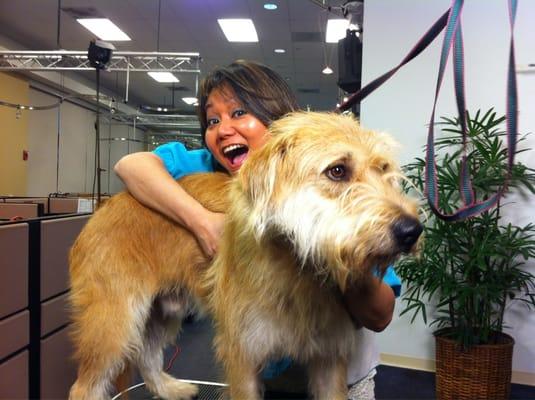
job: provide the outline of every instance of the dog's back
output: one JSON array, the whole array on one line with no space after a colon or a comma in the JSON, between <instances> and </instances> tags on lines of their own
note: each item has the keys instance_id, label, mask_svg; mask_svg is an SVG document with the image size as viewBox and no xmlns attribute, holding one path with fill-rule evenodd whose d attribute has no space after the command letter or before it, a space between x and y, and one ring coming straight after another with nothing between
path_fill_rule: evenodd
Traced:
<instances>
[{"instance_id":1,"label":"dog's back","mask_svg":"<svg viewBox=\"0 0 535 400\"><path fill-rule=\"evenodd\" d=\"M195 265L206 263L206 259L191 233L166 217L144 206L126 192L122 192L109 200L97 211L84 228L70 251L70 271L72 288L87 290L89 286L96 286L101 278L101 283L115 281L117 276L122 276L122 285L130 281L134 284L153 289L176 285L177 279L182 280L185 273ZM180 183L183 188L207 208L215 212L227 212L227 198L226 194L229 177L223 174L195 174L182 179Z\"/></svg>"}]
</instances>

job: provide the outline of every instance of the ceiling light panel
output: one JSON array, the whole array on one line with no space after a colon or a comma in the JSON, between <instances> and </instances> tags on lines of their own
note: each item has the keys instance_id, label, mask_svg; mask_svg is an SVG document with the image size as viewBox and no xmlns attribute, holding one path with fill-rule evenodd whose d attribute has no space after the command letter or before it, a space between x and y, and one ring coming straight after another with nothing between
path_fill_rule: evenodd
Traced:
<instances>
[{"instance_id":1,"label":"ceiling light panel","mask_svg":"<svg viewBox=\"0 0 535 400\"><path fill-rule=\"evenodd\" d=\"M148 72L147 74L152 77L152 78L158 82L162 83L179 82L179 81L172 73L168 72Z\"/></svg>"},{"instance_id":2,"label":"ceiling light panel","mask_svg":"<svg viewBox=\"0 0 535 400\"><path fill-rule=\"evenodd\" d=\"M199 102L198 101L196 97L183 97L182 99L186 104L191 105L195 105Z\"/></svg>"},{"instance_id":3,"label":"ceiling light panel","mask_svg":"<svg viewBox=\"0 0 535 400\"><path fill-rule=\"evenodd\" d=\"M106 18L78 18L77 21L101 40L112 41L129 41L131 40L129 36L110 20Z\"/></svg>"},{"instance_id":4,"label":"ceiling light panel","mask_svg":"<svg viewBox=\"0 0 535 400\"><path fill-rule=\"evenodd\" d=\"M222 30L226 37L229 42L258 42L258 37L253 21L250 19L218 19L218 22Z\"/></svg>"},{"instance_id":5,"label":"ceiling light panel","mask_svg":"<svg viewBox=\"0 0 535 400\"><path fill-rule=\"evenodd\" d=\"M327 21L326 36L325 42L330 43L337 43L340 39L345 38L346 34L346 30L348 29L349 25L349 21L345 19L330 19Z\"/></svg>"}]
</instances>

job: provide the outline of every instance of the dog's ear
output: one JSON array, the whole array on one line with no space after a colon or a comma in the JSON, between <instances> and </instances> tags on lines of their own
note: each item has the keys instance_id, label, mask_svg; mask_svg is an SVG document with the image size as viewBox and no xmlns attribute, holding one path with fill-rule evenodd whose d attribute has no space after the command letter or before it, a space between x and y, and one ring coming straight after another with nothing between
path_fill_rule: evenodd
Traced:
<instances>
[{"instance_id":1,"label":"dog's ear","mask_svg":"<svg viewBox=\"0 0 535 400\"><path fill-rule=\"evenodd\" d=\"M239 171L238 179L240 184L240 189L245 196L249 206L250 220L253 224L257 237L262 236L269 224L270 218L277 203L281 190L278 177L284 171L284 163L287 153L286 145L284 141L272 139L260 149L252 153Z\"/></svg>"}]
</instances>

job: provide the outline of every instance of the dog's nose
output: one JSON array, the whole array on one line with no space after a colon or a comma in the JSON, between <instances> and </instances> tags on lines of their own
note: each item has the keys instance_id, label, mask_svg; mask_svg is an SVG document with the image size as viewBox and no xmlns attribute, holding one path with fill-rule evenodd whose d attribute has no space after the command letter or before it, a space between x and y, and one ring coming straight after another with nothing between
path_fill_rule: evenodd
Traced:
<instances>
[{"instance_id":1,"label":"dog's nose","mask_svg":"<svg viewBox=\"0 0 535 400\"><path fill-rule=\"evenodd\" d=\"M422 232L423 228L419 221L414 218L405 216L400 218L394 223L392 227L392 231L395 240L402 252L409 252L418 239Z\"/></svg>"}]
</instances>

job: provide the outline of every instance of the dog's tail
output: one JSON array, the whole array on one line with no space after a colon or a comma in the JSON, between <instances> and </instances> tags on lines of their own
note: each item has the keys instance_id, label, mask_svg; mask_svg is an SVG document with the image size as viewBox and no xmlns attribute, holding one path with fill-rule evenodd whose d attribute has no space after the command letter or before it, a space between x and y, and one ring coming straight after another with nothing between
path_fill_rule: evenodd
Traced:
<instances>
[{"instance_id":1,"label":"dog's tail","mask_svg":"<svg viewBox=\"0 0 535 400\"><path fill-rule=\"evenodd\" d=\"M125 361L125 365L123 369L119 374L115 380L115 387L118 393L124 392L120 397L121 400L128 400L128 393L126 390L130 387L132 376L132 365L129 361Z\"/></svg>"}]
</instances>

